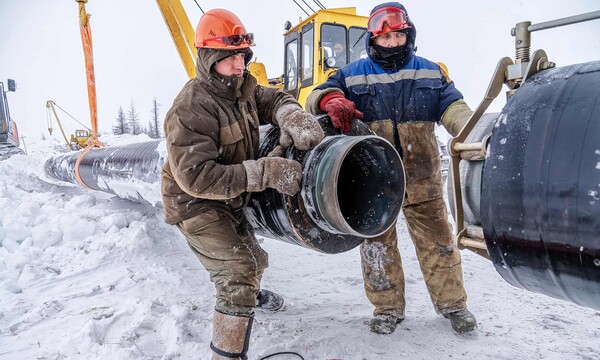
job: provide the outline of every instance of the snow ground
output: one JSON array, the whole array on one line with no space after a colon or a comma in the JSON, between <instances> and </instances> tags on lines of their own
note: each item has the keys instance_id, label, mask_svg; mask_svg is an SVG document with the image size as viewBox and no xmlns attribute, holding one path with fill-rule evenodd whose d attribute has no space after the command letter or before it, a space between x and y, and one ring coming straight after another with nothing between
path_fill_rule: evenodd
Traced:
<instances>
[{"instance_id":1,"label":"snow ground","mask_svg":"<svg viewBox=\"0 0 600 360\"><path fill-rule=\"evenodd\" d=\"M0 359L210 359L211 322L214 291L207 274L188 248L183 237L174 227L164 224L161 210L146 204L139 204L46 178L43 174L44 160L58 152L51 139L27 145L30 155L16 155L0 164ZM468 251L463 252L463 267L470 308L478 319L479 329L463 336L453 332L448 321L434 314L405 225L401 219L398 226L400 249L406 274L407 318L393 334L384 336L369 332L367 325L372 309L363 291L358 249L341 254L327 255L266 238L262 244L270 255L270 266L264 277L263 286L278 292L286 298L286 310L278 313L257 313L250 344L250 359L258 359L278 351L296 351L306 359L380 360L405 359L600 359L600 312L513 287L500 278L490 262ZM110 145L147 139L141 138L119 138L103 135L103 140ZM299 359L290 354L270 359Z\"/></svg>"}]
</instances>

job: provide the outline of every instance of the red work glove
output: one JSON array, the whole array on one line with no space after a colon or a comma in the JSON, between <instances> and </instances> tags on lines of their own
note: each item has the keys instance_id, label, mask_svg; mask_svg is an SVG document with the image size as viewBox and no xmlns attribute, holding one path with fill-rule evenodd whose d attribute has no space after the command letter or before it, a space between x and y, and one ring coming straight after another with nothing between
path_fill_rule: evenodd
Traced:
<instances>
[{"instance_id":1,"label":"red work glove","mask_svg":"<svg viewBox=\"0 0 600 360\"><path fill-rule=\"evenodd\" d=\"M356 105L351 101L347 99L341 94L338 92L331 92L322 97L319 103L320 110L327 112L330 117L334 127L339 129L343 132L348 132L351 127L353 118L363 119L363 115L360 111L356 110Z\"/></svg>"}]
</instances>

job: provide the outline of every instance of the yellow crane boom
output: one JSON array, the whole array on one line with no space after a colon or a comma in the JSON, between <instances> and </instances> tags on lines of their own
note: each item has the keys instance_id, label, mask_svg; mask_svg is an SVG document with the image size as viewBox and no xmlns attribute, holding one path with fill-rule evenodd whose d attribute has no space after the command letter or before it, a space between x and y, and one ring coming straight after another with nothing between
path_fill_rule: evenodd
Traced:
<instances>
[{"instance_id":1,"label":"yellow crane boom","mask_svg":"<svg viewBox=\"0 0 600 360\"><path fill-rule=\"evenodd\" d=\"M69 149L75 151L86 147L91 139L90 135L91 129L86 126L82 124L74 118L72 118L85 128L85 130L81 129L75 130L75 134L70 134L70 138L67 137L67 131L64 127L58 116L56 109L57 107L66 113L66 111L61 108L55 102L51 100L47 100L46 105L47 111L47 115L48 131L51 136L53 130L52 123L52 115L53 113L62 135Z\"/></svg>"},{"instance_id":2,"label":"yellow crane boom","mask_svg":"<svg viewBox=\"0 0 600 360\"><path fill-rule=\"evenodd\" d=\"M195 37L195 31L190 22L180 1L178 0L157 0L157 4L167 26L188 76L190 79L196 76L195 60L196 56L196 49L194 45Z\"/></svg>"},{"instance_id":3,"label":"yellow crane boom","mask_svg":"<svg viewBox=\"0 0 600 360\"><path fill-rule=\"evenodd\" d=\"M47 111L52 111L53 113L62 135L70 150L78 150L73 148L73 146L70 142L65 133L65 131L63 127L61 122L59 120L57 112L56 114L55 103L51 100L47 100L46 105ZM51 122L51 116L48 112L47 121L48 119L48 132L52 135L53 128Z\"/></svg>"}]
</instances>

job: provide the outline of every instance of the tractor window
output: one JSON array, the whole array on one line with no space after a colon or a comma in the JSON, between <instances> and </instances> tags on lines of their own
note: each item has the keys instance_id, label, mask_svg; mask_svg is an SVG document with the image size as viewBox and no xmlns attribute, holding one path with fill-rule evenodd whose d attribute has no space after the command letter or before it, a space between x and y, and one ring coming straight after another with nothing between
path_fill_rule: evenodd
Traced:
<instances>
[{"instance_id":1,"label":"tractor window","mask_svg":"<svg viewBox=\"0 0 600 360\"><path fill-rule=\"evenodd\" d=\"M312 27L308 30L302 33L302 86L308 86L312 85L313 81L313 63L314 55L313 57L314 41L314 31Z\"/></svg>"},{"instance_id":2,"label":"tractor window","mask_svg":"<svg viewBox=\"0 0 600 360\"><path fill-rule=\"evenodd\" d=\"M358 27L351 27L349 30L350 62L353 62L361 58L366 58L367 54L365 48L365 39L368 35L366 28Z\"/></svg>"},{"instance_id":3,"label":"tractor window","mask_svg":"<svg viewBox=\"0 0 600 360\"><path fill-rule=\"evenodd\" d=\"M285 53L285 62L284 85L284 90L290 90L297 88L297 70L298 72L297 63L297 57L298 41L296 39L288 43L287 42Z\"/></svg>"},{"instance_id":4,"label":"tractor window","mask_svg":"<svg viewBox=\"0 0 600 360\"><path fill-rule=\"evenodd\" d=\"M339 68L345 66L348 62L347 40L346 29L343 25L323 24L321 30L321 36L324 60L325 60L326 64L328 59L333 58L336 63L330 67Z\"/></svg>"}]
</instances>

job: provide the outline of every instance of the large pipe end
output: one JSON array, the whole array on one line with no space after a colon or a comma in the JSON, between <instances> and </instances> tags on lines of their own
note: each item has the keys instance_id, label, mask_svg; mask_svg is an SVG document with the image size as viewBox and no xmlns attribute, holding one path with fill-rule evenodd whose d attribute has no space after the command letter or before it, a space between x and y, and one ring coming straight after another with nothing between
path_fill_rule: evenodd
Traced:
<instances>
[{"instance_id":1,"label":"large pipe end","mask_svg":"<svg viewBox=\"0 0 600 360\"><path fill-rule=\"evenodd\" d=\"M338 135L327 138L311 151L305 162L305 170L302 187L302 196L308 213L318 227L331 233L369 238L377 236L388 230L395 222L403 203L405 187L405 176L402 162L399 155L392 145L383 138L371 135L363 136L352 136Z\"/></svg>"},{"instance_id":2,"label":"large pipe end","mask_svg":"<svg viewBox=\"0 0 600 360\"><path fill-rule=\"evenodd\" d=\"M382 138L373 135L368 126L359 120L355 120L348 135L341 135L326 115L316 117L327 136L318 146L306 152L291 148L287 150L285 157L296 160L303 164L302 190L294 196L288 196L271 189L252 194L250 202L244 210L248 219L258 234L326 253L340 253L356 247L368 238L381 234L394 225L404 199L404 169L399 155L393 146ZM279 144L280 129L276 126L262 131L258 158L266 156Z\"/></svg>"}]
</instances>

